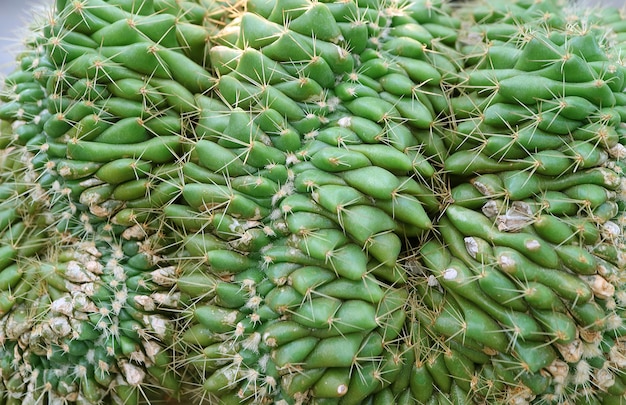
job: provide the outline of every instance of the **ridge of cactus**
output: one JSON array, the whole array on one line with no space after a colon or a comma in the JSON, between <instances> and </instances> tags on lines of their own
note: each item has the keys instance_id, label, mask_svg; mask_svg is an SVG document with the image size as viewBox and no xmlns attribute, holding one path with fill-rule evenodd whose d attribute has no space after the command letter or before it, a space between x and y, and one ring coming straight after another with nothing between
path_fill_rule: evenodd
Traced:
<instances>
[{"instance_id":1,"label":"ridge of cactus","mask_svg":"<svg viewBox=\"0 0 626 405\"><path fill-rule=\"evenodd\" d=\"M626 397L624 323L624 159L626 113L623 15L614 9L570 7L562 0L482 0L459 5L444 0L319 2L306 0L194 1L160 0L56 0L48 15L33 27L0 96L0 404L147 404L168 403L249 404L613 404Z\"/></svg>"}]
</instances>

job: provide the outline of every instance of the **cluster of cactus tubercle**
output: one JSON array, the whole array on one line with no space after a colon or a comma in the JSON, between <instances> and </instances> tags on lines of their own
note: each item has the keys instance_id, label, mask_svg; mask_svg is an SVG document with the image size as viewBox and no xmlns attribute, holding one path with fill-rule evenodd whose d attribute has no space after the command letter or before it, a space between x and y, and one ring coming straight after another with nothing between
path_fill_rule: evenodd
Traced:
<instances>
[{"instance_id":1,"label":"cluster of cactus tubercle","mask_svg":"<svg viewBox=\"0 0 626 405\"><path fill-rule=\"evenodd\" d=\"M573 9L555 0L486 1L457 7L446 1L377 1L313 2L309 0L193 1L161 0L56 0L53 10L34 27L0 96L0 404L120 403L435 404L499 403L506 404L611 404L626 401L624 210L626 110L623 62L625 19L615 9Z\"/></svg>"}]
</instances>

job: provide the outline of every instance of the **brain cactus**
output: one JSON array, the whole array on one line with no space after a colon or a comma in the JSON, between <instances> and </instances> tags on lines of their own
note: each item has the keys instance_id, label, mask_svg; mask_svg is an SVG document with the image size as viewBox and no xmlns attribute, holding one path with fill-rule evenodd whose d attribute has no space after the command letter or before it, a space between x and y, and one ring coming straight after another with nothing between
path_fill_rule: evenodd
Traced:
<instances>
[{"instance_id":1,"label":"brain cactus","mask_svg":"<svg viewBox=\"0 0 626 405\"><path fill-rule=\"evenodd\" d=\"M5 404L487 404L626 404L626 251L624 244L626 177L626 69L621 57L626 45L626 18L615 9L574 6L555 0L487 0L459 5L443 0L368 0L332 2L304 0L59 0L33 24L0 95L0 403Z\"/></svg>"}]
</instances>

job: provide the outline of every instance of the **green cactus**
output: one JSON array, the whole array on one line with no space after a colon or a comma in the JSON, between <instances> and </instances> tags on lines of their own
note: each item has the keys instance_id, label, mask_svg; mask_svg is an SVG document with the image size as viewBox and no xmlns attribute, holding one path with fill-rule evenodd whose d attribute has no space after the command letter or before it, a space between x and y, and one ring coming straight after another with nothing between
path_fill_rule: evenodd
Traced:
<instances>
[{"instance_id":1,"label":"green cactus","mask_svg":"<svg viewBox=\"0 0 626 405\"><path fill-rule=\"evenodd\" d=\"M56 0L54 10L33 28L14 72L5 77L0 108L0 403L240 403L315 404L622 403L626 394L623 333L624 205L624 67L621 59L623 18L616 10L571 8L557 1L486 1L459 6L443 1L384 1L328 2L290 1Z\"/></svg>"}]
</instances>

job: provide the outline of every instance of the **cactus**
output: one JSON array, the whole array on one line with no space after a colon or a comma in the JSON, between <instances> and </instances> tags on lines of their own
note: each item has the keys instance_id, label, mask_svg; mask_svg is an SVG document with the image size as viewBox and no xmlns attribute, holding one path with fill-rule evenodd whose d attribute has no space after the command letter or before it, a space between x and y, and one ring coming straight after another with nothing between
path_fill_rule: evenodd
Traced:
<instances>
[{"instance_id":1,"label":"cactus","mask_svg":"<svg viewBox=\"0 0 626 405\"><path fill-rule=\"evenodd\" d=\"M550 19L534 26L523 18L517 29L502 36L504 12L495 8L488 13L477 12L476 23L463 35L464 51L469 57L457 85L458 95L450 100L452 114L456 117L448 143L451 153L443 164L459 188L467 190L466 183L473 184L475 200L460 198L448 207L441 228L441 242L428 247L427 252L446 246L451 254L436 261L424 254L426 266L450 292L464 312L470 302L499 322L511 342L505 364L518 371L526 387L526 401L564 402L592 398L596 401L609 401L603 396L623 396L621 371L611 363L621 354L619 331L621 323L616 296L620 288L620 235L622 185L619 152L624 68L602 27L585 18L574 20L548 14ZM494 273L508 282L484 281ZM450 195L462 197L464 191L452 189ZM600 360L601 354L609 349L613 353ZM498 285L503 291L493 293ZM548 342L540 346L535 341Z\"/></svg>"},{"instance_id":2,"label":"cactus","mask_svg":"<svg viewBox=\"0 0 626 405\"><path fill-rule=\"evenodd\" d=\"M503 2L495 0L455 6L445 1L378 2L105 0L56 1L53 11L35 25L0 96L0 240L0 397L3 403L278 403L401 403L618 403L626 394L623 331L624 127L623 17L609 10L568 8L556 0Z\"/></svg>"}]
</instances>

